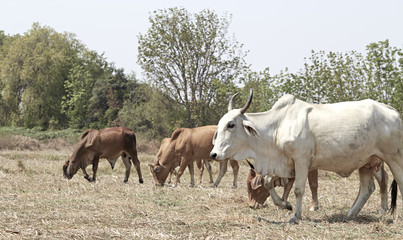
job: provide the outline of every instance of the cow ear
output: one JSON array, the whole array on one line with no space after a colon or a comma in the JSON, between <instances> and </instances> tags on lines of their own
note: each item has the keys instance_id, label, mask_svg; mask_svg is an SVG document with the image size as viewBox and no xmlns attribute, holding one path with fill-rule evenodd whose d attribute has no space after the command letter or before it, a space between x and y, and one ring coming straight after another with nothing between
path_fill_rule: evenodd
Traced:
<instances>
[{"instance_id":1,"label":"cow ear","mask_svg":"<svg viewBox=\"0 0 403 240\"><path fill-rule=\"evenodd\" d=\"M253 179L256 175L256 171L254 169L250 169L250 174L252 177Z\"/></svg>"},{"instance_id":2,"label":"cow ear","mask_svg":"<svg viewBox=\"0 0 403 240\"><path fill-rule=\"evenodd\" d=\"M253 190L254 188L254 190L262 186L262 176L261 175L254 177L251 181L251 186Z\"/></svg>"},{"instance_id":3,"label":"cow ear","mask_svg":"<svg viewBox=\"0 0 403 240\"><path fill-rule=\"evenodd\" d=\"M150 167L150 171L153 172L154 168L155 167L151 164L147 165Z\"/></svg>"},{"instance_id":4,"label":"cow ear","mask_svg":"<svg viewBox=\"0 0 403 240\"><path fill-rule=\"evenodd\" d=\"M248 121L244 120L243 122L243 126L247 134L250 136L260 137L260 134L253 125L250 121Z\"/></svg>"},{"instance_id":5,"label":"cow ear","mask_svg":"<svg viewBox=\"0 0 403 240\"><path fill-rule=\"evenodd\" d=\"M212 144L215 145L215 143L217 136L217 131L216 131L212 139Z\"/></svg>"}]
</instances>

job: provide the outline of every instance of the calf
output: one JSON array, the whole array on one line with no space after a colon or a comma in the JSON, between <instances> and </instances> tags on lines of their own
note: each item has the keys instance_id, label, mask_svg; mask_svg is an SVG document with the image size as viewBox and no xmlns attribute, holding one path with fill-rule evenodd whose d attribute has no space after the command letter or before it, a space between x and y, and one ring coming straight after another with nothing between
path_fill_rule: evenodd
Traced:
<instances>
[{"instance_id":1,"label":"calf","mask_svg":"<svg viewBox=\"0 0 403 240\"><path fill-rule=\"evenodd\" d=\"M130 160L132 161L137 171L139 178L139 182L143 183L139 160L137 156L136 141L135 135L131 129L120 127L113 127L100 130L91 129L84 131L80 138L79 142L75 148L72 155L65 163L63 167L63 173L66 178L71 179L77 171L81 168L86 179L91 182L96 181L96 173L98 168L99 158L106 158L113 169L118 158L121 156L126 169L124 182L127 182L130 174L131 164ZM93 164L93 176L90 178L85 169L89 164Z\"/></svg>"},{"instance_id":2,"label":"calf","mask_svg":"<svg viewBox=\"0 0 403 240\"><path fill-rule=\"evenodd\" d=\"M267 198L270 196L269 189L279 186L284 187L283 195L281 199L277 198L273 198L274 204L279 207L289 209L287 210L292 210L291 205L287 201L289 193L295 180L294 178L289 178L287 179L274 177L270 178L266 177L266 181L261 174L257 173L253 165L248 161L251 168L247 178L247 187L249 202L249 206L252 208L256 208L264 204ZM381 204L381 211L386 212L388 208L387 183L388 185L388 175L384 168L383 163L375 166L367 165L364 167L371 169L375 178L380 186ZM318 186L318 170L313 170L308 173L308 181L310 189L312 193L312 201L310 211L319 210L319 205L317 192Z\"/></svg>"}]
</instances>

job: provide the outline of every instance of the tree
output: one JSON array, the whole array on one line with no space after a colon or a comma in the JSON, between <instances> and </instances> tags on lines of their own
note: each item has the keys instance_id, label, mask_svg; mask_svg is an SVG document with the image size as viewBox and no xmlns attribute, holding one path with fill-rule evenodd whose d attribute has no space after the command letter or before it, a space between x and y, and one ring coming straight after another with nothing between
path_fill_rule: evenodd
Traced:
<instances>
[{"instance_id":1,"label":"tree","mask_svg":"<svg viewBox=\"0 0 403 240\"><path fill-rule=\"evenodd\" d=\"M76 53L72 46L74 40L72 35L67 33L61 34L48 27L42 27L36 22L29 31L23 36L16 36L5 41L2 49L3 55L0 66L0 78L4 86L4 97L5 115L9 124L12 123L28 127L39 126L45 128L49 127L50 122L56 126L62 126L65 122L65 117L60 111L61 105L61 99L64 94L63 82L67 77L69 69L72 64L71 60Z\"/></svg>"},{"instance_id":2,"label":"tree","mask_svg":"<svg viewBox=\"0 0 403 240\"><path fill-rule=\"evenodd\" d=\"M243 58L247 55L241 51L242 46L233 38L228 37L229 18L225 17L219 18L214 12L207 10L192 15L182 8L171 8L167 10L157 10L149 19L151 26L147 33L139 36L139 48L138 62L145 72L147 76L156 87L162 89L164 93L186 109L188 127L194 127L209 122L209 116L208 111L215 101L222 101L217 98L214 86L217 82L224 82L233 81L240 73L245 64Z\"/></svg>"},{"instance_id":3,"label":"tree","mask_svg":"<svg viewBox=\"0 0 403 240\"><path fill-rule=\"evenodd\" d=\"M402 81L403 81L401 64L403 60L401 58L403 54L402 50L395 47L390 46L388 40L381 41L367 45L366 71L368 76L368 82L367 86L368 90L368 95L375 100L388 104L392 104L393 101L397 101L398 92L395 91L399 89ZM394 106L400 108L402 106Z\"/></svg>"},{"instance_id":4,"label":"tree","mask_svg":"<svg viewBox=\"0 0 403 240\"><path fill-rule=\"evenodd\" d=\"M69 122L69 126L73 128L78 128L89 127L90 123L94 121L92 114L90 113L91 109L90 100L93 96L93 89L97 81L110 75L108 68L108 64L103 56L98 54L94 51L90 51L81 46L81 56L70 69L68 76L64 84L67 93L63 96L62 103L62 111L67 115Z\"/></svg>"},{"instance_id":5,"label":"tree","mask_svg":"<svg viewBox=\"0 0 403 240\"><path fill-rule=\"evenodd\" d=\"M118 115L119 110L122 108L125 100L128 99L130 92L136 89L137 84L135 80L129 80L124 73L123 69L115 69L112 65L111 69L112 73L111 74L107 73L106 77L98 79L95 83L92 90L92 96L89 102L90 115L92 119L89 127L94 128L102 128L108 126L115 125L119 122Z\"/></svg>"},{"instance_id":6,"label":"tree","mask_svg":"<svg viewBox=\"0 0 403 240\"><path fill-rule=\"evenodd\" d=\"M248 100L249 94L250 89L253 89L253 104L249 108L249 112L261 112L266 111L270 109L277 99L275 98L274 93L275 85L273 84L273 80L269 73L269 68L266 68L263 72L246 71L241 79L241 82L244 86L242 93L242 97L237 101L242 103L239 107Z\"/></svg>"},{"instance_id":7,"label":"tree","mask_svg":"<svg viewBox=\"0 0 403 240\"><path fill-rule=\"evenodd\" d=\"M186 117L185 111L178 106L176 102L171 99L160 90L152 87L145 83L140 83L132 91L119 112L119 118L120 124L128 127L132 129L136 132L139 132L150 139L154 139L156 138L160 140L164 137L170 136L173 130L179 127L184 126Z\"/></svg>"}]
</instances>

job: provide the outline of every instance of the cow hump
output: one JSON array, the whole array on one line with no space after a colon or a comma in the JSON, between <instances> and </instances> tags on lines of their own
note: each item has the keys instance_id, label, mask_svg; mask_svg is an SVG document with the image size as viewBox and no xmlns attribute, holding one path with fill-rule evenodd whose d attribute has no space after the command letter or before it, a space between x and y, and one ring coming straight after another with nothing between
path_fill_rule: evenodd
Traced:
<instances>
[{"instance_id":1,"label":"cow hump","mask_svg":"<svg viewBox=\"0 0 403 240\"><path fill-rule=\"evenodd\" d=\"M286 107L286 106L294 104L296 99L295 96L294 96L290 94L287 94L283 96L273 105L272 109L280 109Z\"/></svg>"}]
</instances>

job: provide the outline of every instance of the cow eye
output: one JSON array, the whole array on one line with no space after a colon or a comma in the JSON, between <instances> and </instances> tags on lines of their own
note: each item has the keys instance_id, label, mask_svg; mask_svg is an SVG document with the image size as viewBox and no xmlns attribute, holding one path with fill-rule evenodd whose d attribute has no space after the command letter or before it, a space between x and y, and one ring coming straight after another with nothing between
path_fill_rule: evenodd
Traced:
<instances>
[{"instance_id":1,"label":"cow eye","mask_svg":"<svg viewBox=\"0 0 403 240\"><path fill-rule=\"evenodd\" d=\"M233 123L229 123L227 126L228 129L231 129L235 127L235 124Z\"/></svg>"}]
</instances>

